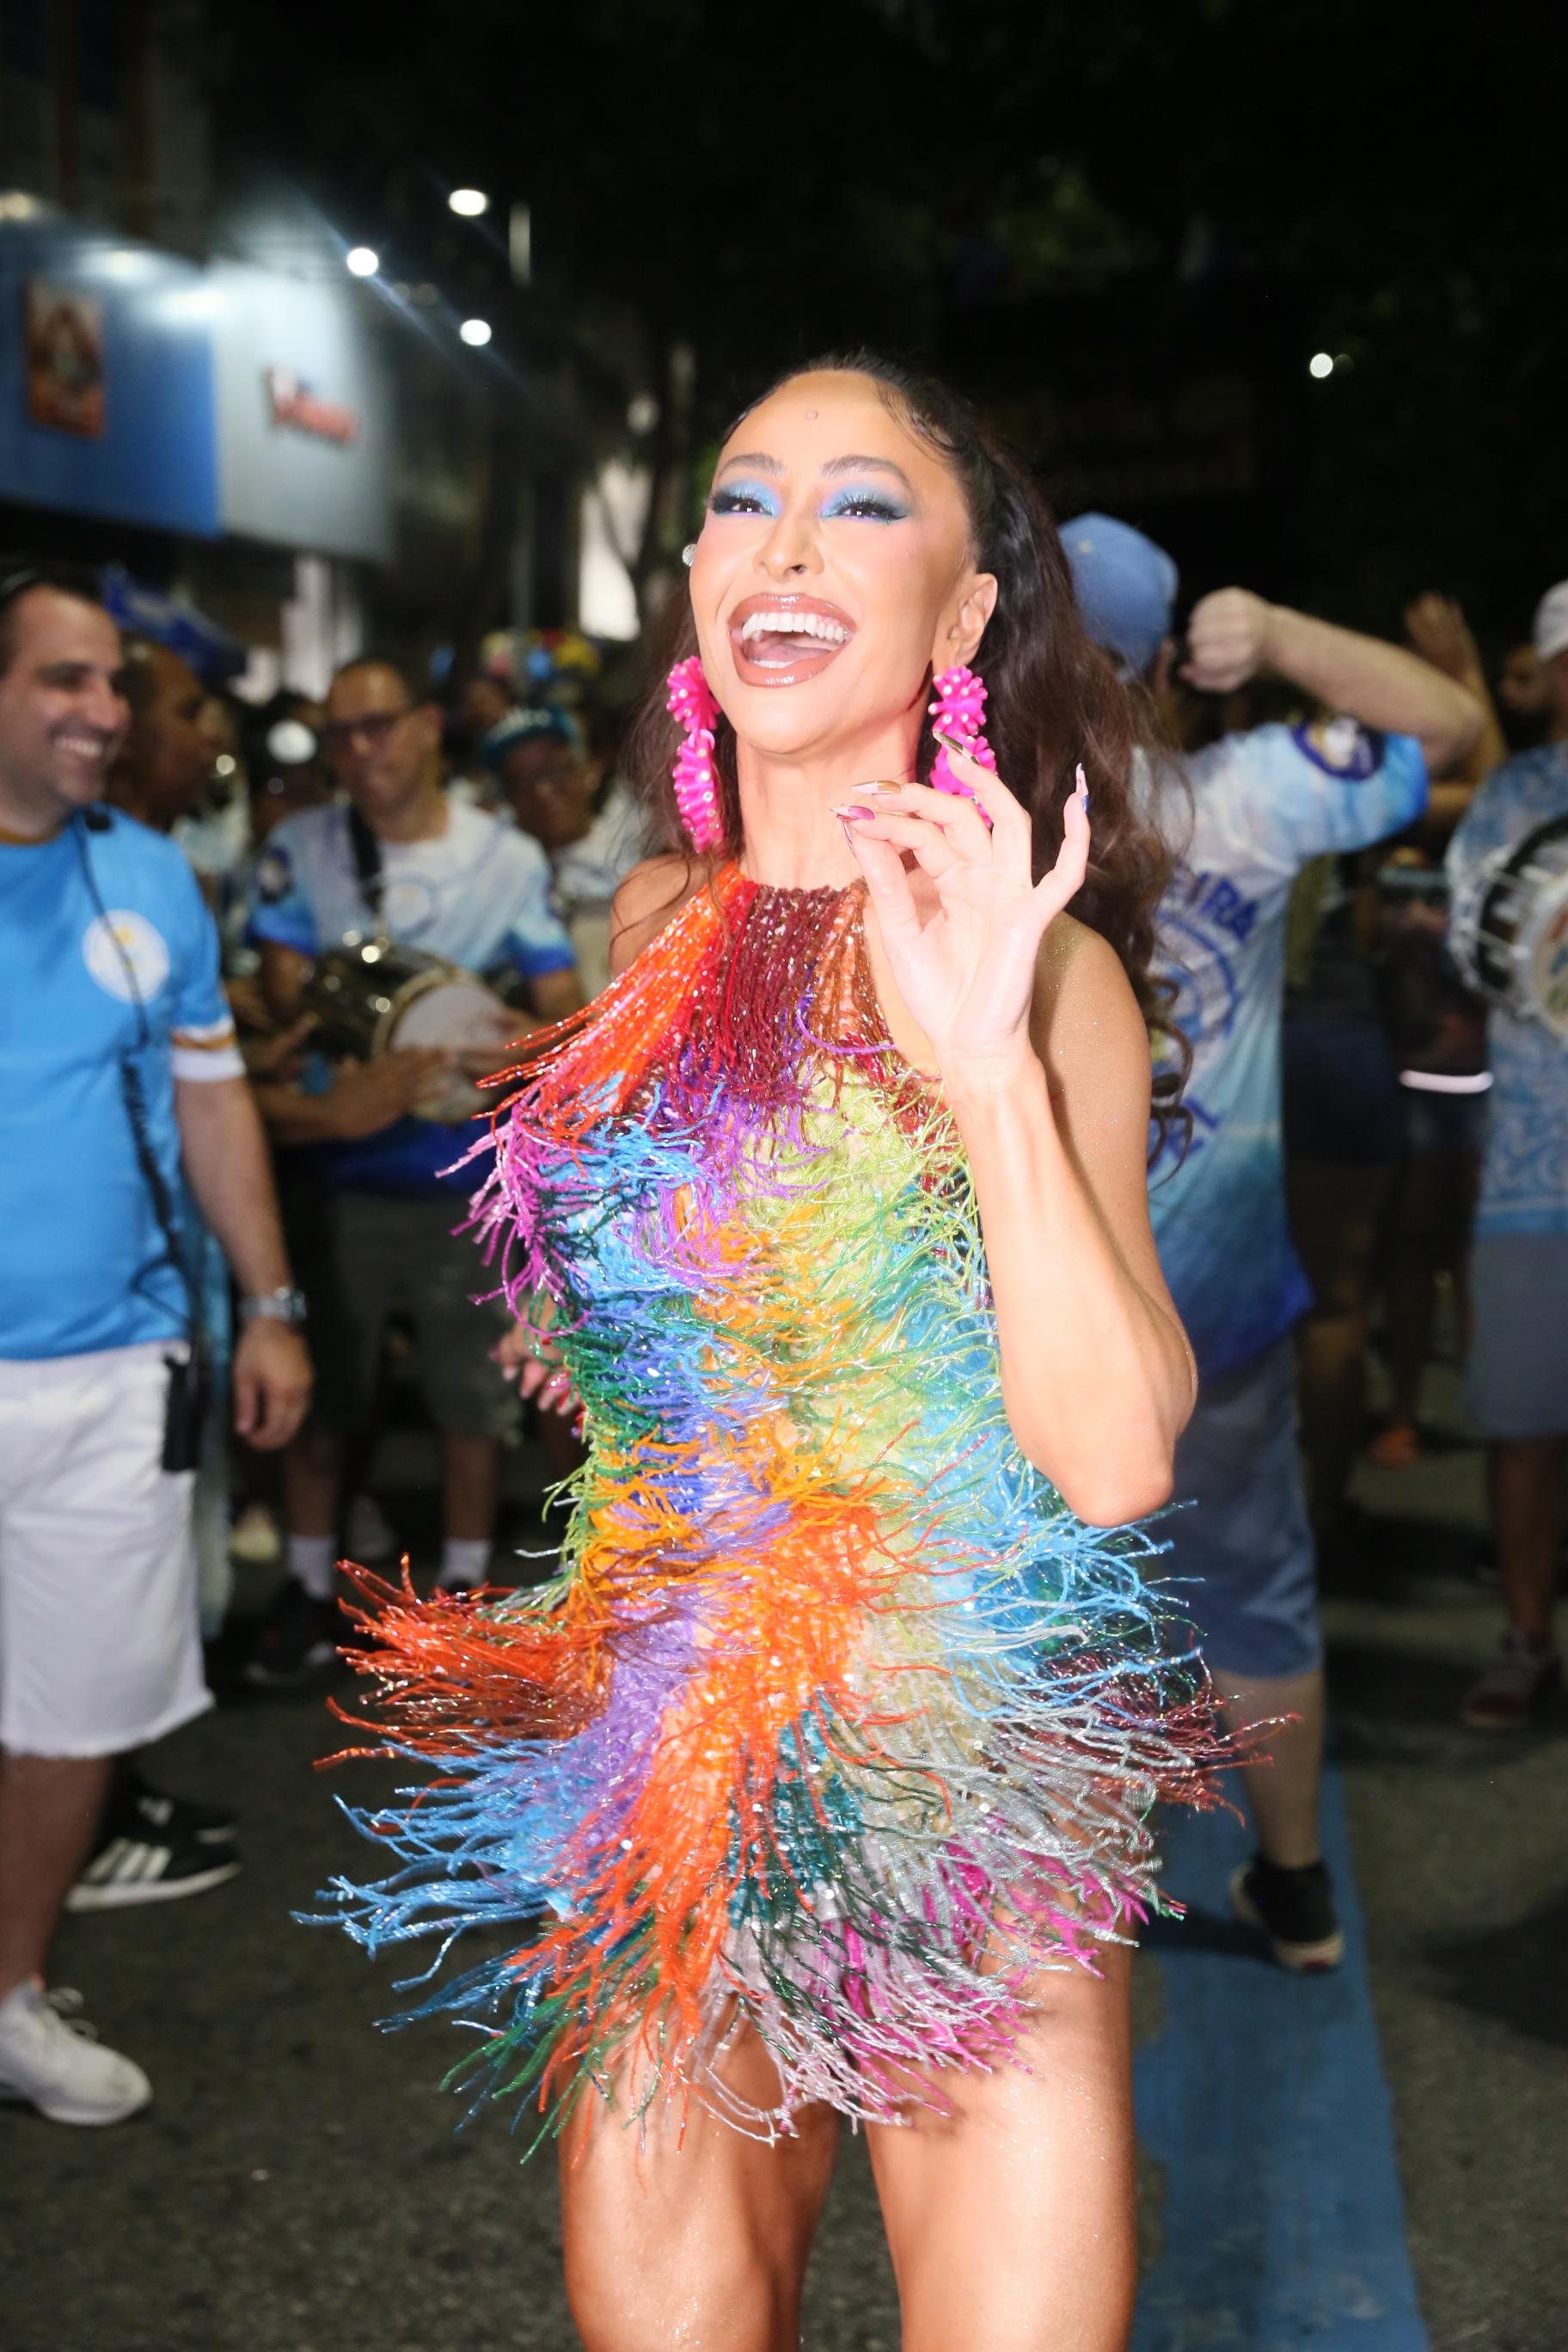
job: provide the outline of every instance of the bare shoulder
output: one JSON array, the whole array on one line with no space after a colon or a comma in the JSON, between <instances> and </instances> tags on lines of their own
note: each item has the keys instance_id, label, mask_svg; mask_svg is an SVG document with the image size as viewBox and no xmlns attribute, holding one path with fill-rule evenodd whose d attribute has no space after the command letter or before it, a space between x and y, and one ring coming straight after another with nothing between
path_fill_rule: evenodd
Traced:
<instances>
[{"instance_id":1,"label":"bare shoulder","mask_svg":"<svg viewBox=\"0 0 1568 2352\"><path fill-rule=\"evenodd\" d=\"M1089 1059L1100 1064L1122 1065L1131 1055L1132 1066L1148 1073L1149 1045L1143 1017L1129 978L1116 951L1101 935L1064 911L1052 920L1040 947L1031 1025L1036 1046L1048 1071L1063 1075Z\"/></svg>"},{"instance_id":2,"label":"bare shoulder","mask_svg":"<svg viewBox=\"0 0 1568 2352\"><path fill-rule=\"evenodd\" d=\"M641 860L625 877L613 898L611 913L611 965L616 974L625 970L707 880L705 862L676 852Z\"/></svg>"}]
</instances>

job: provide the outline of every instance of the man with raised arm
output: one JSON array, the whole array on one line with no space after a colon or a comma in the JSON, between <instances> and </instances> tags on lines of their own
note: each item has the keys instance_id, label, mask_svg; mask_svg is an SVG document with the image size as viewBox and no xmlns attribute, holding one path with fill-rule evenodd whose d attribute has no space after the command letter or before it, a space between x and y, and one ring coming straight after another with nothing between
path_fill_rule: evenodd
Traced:
<instances>
[{"instance_id":1,"label":"man with raised arm","mask_svg":"<svg viewBox=\"0 0 1568 2352\"><path fill-rule=\"evenodd\" d=\"M1361 848L1412 823L1426 801L1427 770L1464 751L1481 716L1464 690L1410 653L1229 588L1203 598L1191 615L1183 676L1201 691L1228 695L1268 670L1298 688L1308 709L1335 715L1232 733L1184 761L1190 804L1175 770L1151 781L1181 864L1162 911L1162 965L1177 990L1174 1016L1192 1045L1189 1147L1163 1151L1151 1174L1151 1212L1163 1270L1199 1361L1199 1403L1177 1449L1174 1496L1191 1506L1170 1521L1177 1576L1232 1727L1278 1717L1267 1762L1244 1773L1258 1852L1232 1882L1237 1913L1264 1932L1283 1967L1315 1971L1337 1966L1343 1946L1318 1825L1325 1695L1314 1546L1300 1478L1291 1329L1311 1297L1287 1227L1280 1108L1280 1033L1289 894L1301 867L1322 854ZM1110 518L1085 514L1062 528L1089 632L1127 671L1162 690L1171 677L1176 566L1142 534Z\"/></svg>"}]
</instances>

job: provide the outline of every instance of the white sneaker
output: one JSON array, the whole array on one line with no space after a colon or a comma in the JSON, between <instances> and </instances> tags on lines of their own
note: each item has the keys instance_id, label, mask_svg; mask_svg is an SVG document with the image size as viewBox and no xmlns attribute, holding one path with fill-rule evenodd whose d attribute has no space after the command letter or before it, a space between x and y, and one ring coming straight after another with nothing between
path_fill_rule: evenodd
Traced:
<instances>
[{"instance_id":1,"label":"white sneaker","mask_svg":"<svg viewBox=\"0 0 1568 2352\"><path fill-rule=\"evenodd\" d=\"M393 1561L397 1552L397 1538L376 1499L366 1492L352 1496L345 1516L343 1540L346 1555L360 1565L376 1567Z\"/></svg>"},{"instance_id":2,"label":"white sneaker","mask_svg":"<svg viewBox=\"0 0 1568 2352\"><path fill-rule=\"evenodd\" d=\"M80 1996L61 1989L50 1995L36 1983L23 1982L0 2003L0 2098L28 2102L51 2121L81 2126L106 2126L124 2120L146 2105L153 2096L149 2079L132 2062L96 2042L91 2027L79 2018Z\"/></svg>"}]
</instances>

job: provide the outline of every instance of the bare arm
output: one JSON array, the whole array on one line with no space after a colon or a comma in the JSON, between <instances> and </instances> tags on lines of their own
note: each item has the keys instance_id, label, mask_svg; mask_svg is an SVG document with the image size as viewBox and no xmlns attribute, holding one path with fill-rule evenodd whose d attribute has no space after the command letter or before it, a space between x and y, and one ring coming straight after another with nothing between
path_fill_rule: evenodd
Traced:
<instances>
[{"instance_id":1,"label":"bare arm","mask_svg":"<svg viewBox=\"0 0 1568 2352\"><path fill-rule=\"evenodd\" d=\"M268 1081L254 1087L254 1098L266 1129L276 1142L288 1146L357 1139L382 1132L415 1109L441 1079L449 1059L446 1048L424 1047L389 1052L366 1063L344 1062L334 1071L329 1089L309 1094L292 1083ZM494 1048L478 1057L489 1068L495 1062Z\"/></svg>"},{"instance_id":2,"label":"bare arm","mask_svg":"<svg viewBox=\"0 0 1568 2352\"><path fill-rule=\"evenodd\" d=\"M1152 1069L1142 1017L1112 951L1061 912L1083 881L1090 834L1087 802L1072 794L1063 812L1064 846L1050 876L1032 883L1029 816L997 778L950 749L952 764L995 820L990 834L970 803L919 786L857 788L868 805L847 816L846 830L865 873L893 989L926 1040L970 1159L997 1312L1004 1401L1019 1444L1078 1516L1097 1524L1119 1524L1153 1508L1170 1494L1174 1441L1192 1407L1191 1359L1159 1270L1147 1223L1145 1165Z\"/></svg>"},{"instance_id":3,"label":"bare arm","mask_svg":"<svg viewBox=\"0 0 1568 2352\"><path fill-rule=\"evenodd\" d=\"M185 1171L204 1217L216 1236L243 1293L260 1294L289 1286L290 1276L265 1137L247 1082L237 1077L199 1082L176 1079L174 1092Z\"/></svg>"},{"instance_id":4,"label":"bare arm","mask_svg":"<svg viewBox=\"0 0 1568 2352\"><path fill-rule=\"evenodd\" d=\"M1046 940L1030 1036L1013 1070L987 1068L979 1080L950 1076L944 1086L966 1147L978 1200L997 1317L1004 1402L1019 1445L1082 1519L1109 1526L1143 1516L1169 1497L1174 1443L1193 1407L1194 1363L1160 1268L1148 1218L1146 1171L1152 1067L1144 1022L1113 951L1103 940L1061 915Z\"/></svg>"},{"instance_id":5,"label":"bare arm","mask_svg":"<svg viewBox=\"0 0 1568 2352\"><path fill-rule=\"evenodd\" d=\"M1421 742L1429 768L1441 772L1465 757L1481 726L1481 712L1471 696L1456 682L1402 647L1275 605L1239 589L1226 589L1202 599L1192 614L1184 676L1205 692L1231 692L1262 669L1272 669L1331 709L1379 730L1414 736Z\"/></svg>"},{"instance_id":6,"label":"bare arm","mask_svg":"<svg viewBox=\"0 0 1568 2352\"><path fill-rule=\"evenodd\" d=\"M246 1080L237 1078L174 1082L175 1108L186 1174L198 1205L223 1249L243 1294L255 1296L288 1287L291 1279L263 1129ZM270 1318L246 1323L236 1349L233 1370L236 1428L263 1448L282 1445L293 1433L303 1415L311 1385L309 1361L301 1339L283 1324Z\"/></svg>"}]
</instances>

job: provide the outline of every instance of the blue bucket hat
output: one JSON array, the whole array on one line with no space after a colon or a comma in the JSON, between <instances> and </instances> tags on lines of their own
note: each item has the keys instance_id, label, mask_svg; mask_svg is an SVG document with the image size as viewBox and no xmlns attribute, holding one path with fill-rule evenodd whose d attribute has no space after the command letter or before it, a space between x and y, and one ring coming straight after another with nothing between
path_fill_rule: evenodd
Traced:
<instances>
[{"instance_id":1,"label":"blue bucket hat","mask_svg":"<svg viewBox=\"0 0 1568 2352\"><path fill-rule=\"evenodd\" d=\"M1086 632L1098 644L1119 657L1130 672L1142 678L1152 667L1163 641L1170 634L1180 574L1173 559L1140 530L1113 518L1089 511L1061 524L1060 531Z\"/></svg>"}]
</instances>

